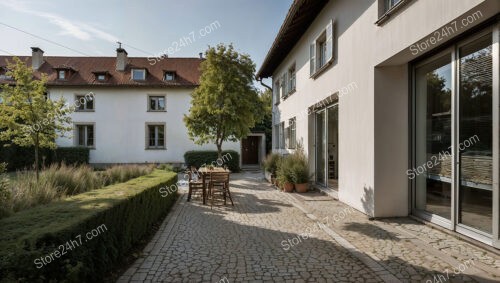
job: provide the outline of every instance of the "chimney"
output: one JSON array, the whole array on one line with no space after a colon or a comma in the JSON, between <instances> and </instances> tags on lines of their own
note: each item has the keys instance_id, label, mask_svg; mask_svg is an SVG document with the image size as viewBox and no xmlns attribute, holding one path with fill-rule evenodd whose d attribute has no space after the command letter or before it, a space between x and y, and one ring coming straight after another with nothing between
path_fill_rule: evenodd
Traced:
<instances>
[{"instance_id":1,"label":"chimney","mask_svg":"<svg viewBox=\"0 0 500 283\"><path fill-rule=\"evenodd\" d=\"M44 63L43 59L43 55L44 51L41 49L37 47L31 47L32 51L32 66L33 70L38 70L43 63Z\"/></svg>"},{"instance_id":2,"label":"chimney","mask_svg":"<svg viewBox=\"0 0 500 283\"><path fill-rule=\"evenodd\" d=\"M125 71L125 70L127 63L127 56L128 54L125 49L122 48L120 42L118 42L119 44L119 48L116 49L117 54L116 65L116 70L119 71Z\"/></svg>"},{"instance_id":3,"label":"chimney","mask_svg":"<svg viewBox=\"0 0 500 283\"><path fill-rule=\"evenodd\" d=\"M203 53L199 53L200 60L201 59L203 59Z\"/></svg>"}]
</instances>

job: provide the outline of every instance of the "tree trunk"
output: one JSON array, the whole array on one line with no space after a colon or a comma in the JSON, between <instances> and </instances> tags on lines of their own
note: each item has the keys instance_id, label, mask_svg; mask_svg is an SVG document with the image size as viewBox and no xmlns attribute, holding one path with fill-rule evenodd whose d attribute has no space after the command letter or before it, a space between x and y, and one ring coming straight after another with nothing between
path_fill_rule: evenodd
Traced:
<instances>
[{"instance_id":1,"label":"tree trunk","mask_svg":"<svg viewBox=\"0 0 500 283\"><path fill-rule=\"evenodd\" d=\"M222 143L218 144L220 143L217 143L218 156L218 160L219 159L223 160L221 159L222 157Z\"/></svg>"},{"instance_id":2,"label":"tree trunk","mask_svg":"<svg viewBox=\"0 0 500 283\"><path fill-rule=\"evenodd\" d=\"M38 133L35 139L35 165L36 179L37 183L40 176L40 173L38 169L38 147L40 146L38 140Z\"/></svg>"},{"instance_id":3,"label":"tree trunk","mask_svg":"<svg viewBox=\"0 0 500 283\"><path fill-rule=\"evenodd\" d=\"M39 146L37 142L35 145L35 163L36 177L37 183L39 180L39 156L38 158L39 154Z\"/></svg>"}]
</instances>

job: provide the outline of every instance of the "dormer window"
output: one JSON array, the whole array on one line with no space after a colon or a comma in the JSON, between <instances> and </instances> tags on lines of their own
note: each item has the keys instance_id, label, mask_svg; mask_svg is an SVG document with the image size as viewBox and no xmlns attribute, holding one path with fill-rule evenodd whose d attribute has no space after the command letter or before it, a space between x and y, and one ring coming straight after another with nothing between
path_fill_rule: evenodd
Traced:
<instances>
[{"instance_id":1,"label":"dormer window","mask_svg":"<svg viewBox=\"0 0 500 283\"><path fill-rule=\"evenodd\" d=\"M105 71L94 71L93 73L95 76L95 80L100 81L98 82L103 82L107 81L109 76L109 72Z\"/></svg>"},{"instance_id":2,"label":"dormer window","mask_svg":"<svg viewBox=\"0 0 500 283\"><path fill-rule=\"evenodd\" d=\"M59 70L58 73L58 79L61 80L65 80L66 76L66 71L64 70Z\"/></svg>"},{"instance_id":3,"label":"dormer window","mask_svg":"<svg viewBox=\"0 0 500 283\"><path fill-rule=\"evenodd\" d=\"M169 71L165 72L164 80L167 81L174 81L176 76L176 73L172 71Z\"/></svg>"},{"instance_id":4,"label":"dormer window","mask_svg":"<svg viewBox=\"0 0 500 283\"><path fill-rule=\"evenodd\" d=\"M132 69L132 80L145 80L146 72L146 70L144 69Z\"/></svg>"},{"instance_id":5,"label":"dormer window","mask_svg":"<svg viewBox=\"0 0 500 283\"><path fill-rule=\"evenodd\" d=\"M68 80L73 73L76 73L76 70L75 70L71 67L64 65L60 65L62 66L55 67L54 69L56 72L58 81L59 80Z\"/></svg>"}]
</instances>

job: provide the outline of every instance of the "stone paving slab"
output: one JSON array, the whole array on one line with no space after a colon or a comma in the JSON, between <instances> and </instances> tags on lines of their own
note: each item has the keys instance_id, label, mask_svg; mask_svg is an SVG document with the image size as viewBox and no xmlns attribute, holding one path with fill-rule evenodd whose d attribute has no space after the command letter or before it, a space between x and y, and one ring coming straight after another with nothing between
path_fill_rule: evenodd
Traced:
<instances>
[{"instance_id":1,"label":"stone paving slab","mask_svg":"<svg viewBox=\"0 0 500 283\"><path fill-rule=\"evenodd\" d=\"M317 193L293 194L279 192L263 180L262 173L232 174L231 186L236 207L218 205L212 208L202 205L198 198L186 203L186 191L181 189L181 197L139 259L119 278L118 282L427 282L494 282L499 278L498 265L500 259L496 256L408 218L379 221L369 221L365 215L329 197Z\"/></svg>"},{"instance_id":2,"label":"stone paving slab","mask_svg":"<svg viewBox=\"0 0 500 283\"><path fill-rule=\"evenodd\" d=\"M367 216L338 201L324 201L328 197L316 192L312 192L305 194L286 194L287 198L303 207L306 212L317 216L322 222L363 252L379 259L381 265L403 282L436 282L462 282L500 282L499 256L481 248L460 240L455 237L409 218L394 218L370 221Z\"/></svg>"}]
</instances>

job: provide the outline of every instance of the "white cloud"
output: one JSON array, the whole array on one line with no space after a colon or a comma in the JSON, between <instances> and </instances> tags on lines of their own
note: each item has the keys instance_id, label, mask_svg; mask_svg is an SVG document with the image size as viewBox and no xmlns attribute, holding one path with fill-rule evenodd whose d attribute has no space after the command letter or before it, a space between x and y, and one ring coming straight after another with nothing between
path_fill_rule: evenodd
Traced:
<instances>
[{"instance_id":1,"label":"white cloud","mask_svg":"<svg viewBox=\"0 0 500 283\"><path fill-rule=\"evenodd\" d=\"M59 34L64 35L71 36L81 40L86 41L97 38L114 43L119 40L117 37L102 30L93 27L85 23L70 20L59 15L51 13L33 10L29 8L26 2L11 0L7 1L1 1L0 4L15 11L32 15L49 20L49 22L57 26L61 29Z\"/></svg>"}]
</instances>

